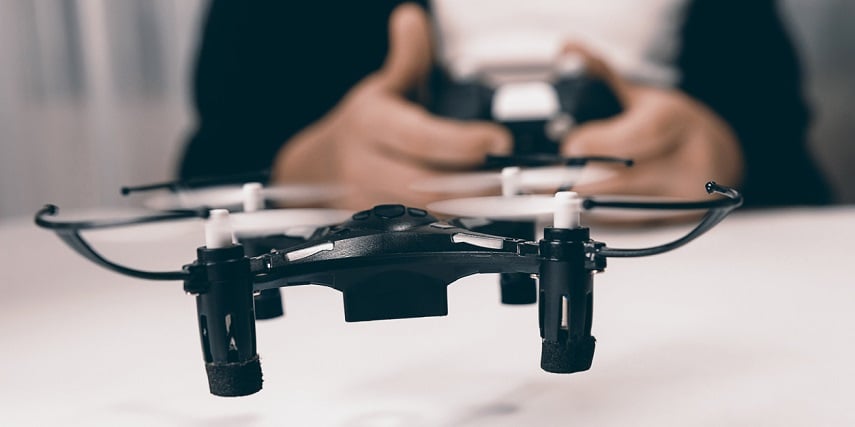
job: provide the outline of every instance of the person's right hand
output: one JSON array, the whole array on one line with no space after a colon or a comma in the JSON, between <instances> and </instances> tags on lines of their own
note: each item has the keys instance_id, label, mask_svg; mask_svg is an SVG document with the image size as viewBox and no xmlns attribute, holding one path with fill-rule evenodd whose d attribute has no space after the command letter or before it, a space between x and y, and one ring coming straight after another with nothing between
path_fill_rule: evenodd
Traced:
<instances>
[{"instance_id":1,"label":"person's right hand","mask_svg":"<svg viewBox=\"0 0 855 427\"><path fill-rule=\"evenodd\" d=\"M274 183L303 182L322 182L347 185L349 195L333 204L339 207L366 209L381 203L399 203L421 207L440 196L414 192L409 188L413 183L432 178L451 171L471 169L483 163L486 154L502 154L510 152L512 145L510 135L502 126L485 122L463 122L433 116L422 107L406 99L407 94L419 89L425 82L432 64L432 49L430 25L425 11L414 4L404 4L395 9L390 18L389 30L390 47L383 67L356 85L332 111L291 139L279 152L274 164Z\"/></svg>"}]
</instances>

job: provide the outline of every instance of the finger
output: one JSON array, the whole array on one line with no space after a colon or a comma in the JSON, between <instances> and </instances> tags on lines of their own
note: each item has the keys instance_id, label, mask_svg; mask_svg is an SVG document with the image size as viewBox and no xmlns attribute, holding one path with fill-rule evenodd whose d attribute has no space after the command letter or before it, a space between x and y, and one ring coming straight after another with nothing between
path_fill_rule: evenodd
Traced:
<instances>
[{"instance_id":1,"label":"finger","mask_svg":"<svg viewBox=\"0 0 855 427\"><path fill-rule=\"evenodd\" d=\"M603 80L611 87L624 106L629 106L633 99L632 86L621 77L599 56L594 53L585 46L579 43L573 42L566 42L561 49L561 55L577 55L582 58L585 64L585 72Z\"/></svg>"},{"instance_id":2,"label":"finger","mask_svg":"<svg viewBox=\"0 0 855 427\"><path fill-rule=\"evenodd\" d=\"M623 113L611 119L593 122L582 125L566 136L562 143L562 153L569 156L604 155L629 157L639 161L657 156L672 149L677 132L674 121L660 113L661 106L654 97L645 96L648 92L629 83L620 76L600 57L579 43L569 42L562 47L562 55L578 55L584 60L587 72L604 80L610 85L623 104L625 109Z\"/></svg>"},{"instance_id":3,"label":"finger","mask_svg":"<svg viewBox=\"0 0 855 427\"><path fill-rule=\"evenodd\" d=\"M411 89L424 80L429 73L432 60L431 28L427 14L421 7L411 3L406 3L399 6L392 12L389 22L389 48L385 62L378 74L386 86L397 92L402 93Z\"/></svg>"},{"instance_id":4,"label":"finger","mask_svg":"<svg viewBox=\"0 0 855 427\"><path fill-rule=\"evenodd\" d=\"M566 156L585 156L596 155L624 157L640 162L661 156L672 151L677 147L684 130L683 121L674 117L677 112L672 112L664 105L654 101L638 103L629 110L611 119L590 122L580 126L567 135L562 142L561 151Z\"/></svg>"},{"instance_id":5,"label":"finger","mask_svg":"<svg viewBox=\"0 0 855 427\"><path fill-rule=\"evenodd\" d=\"M503 155L511 152L512 139L506 128L493 123L476 121L466 122L434 116L421 107L401 99L392 99L393 118L391 114L385 119L386 126L377 130L379 134L377 144L389 154L436 169L463 169L470 168L483 164L487 154Z\"/></svg>"}]
</instances>

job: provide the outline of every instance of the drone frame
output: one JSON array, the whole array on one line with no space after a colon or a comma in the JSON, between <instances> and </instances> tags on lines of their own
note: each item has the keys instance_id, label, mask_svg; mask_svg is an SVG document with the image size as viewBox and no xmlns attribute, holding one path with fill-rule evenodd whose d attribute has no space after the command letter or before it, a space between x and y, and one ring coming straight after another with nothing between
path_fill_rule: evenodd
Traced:
<instances>
[{"instance_id":1,"label":"drone frame","mask_svg":"<svg viewBox=\"0 0 855 427\"><path fill-rule=\"evenodd\" d=\"M197 249L197 259L178 271L156 272L137 270L109 261L84 240L79 231L195 217L208 217L206 209L163 212L127 220L66 222L47 219L59 210L50 204L35 215L37 225L55 231L64 242L86 258L110 270L133 277L151 280L184 280L184 290L196 296L200 335L210 391L218 396L242 396L260 391L262 380L255 335L254 292L282 287L315 284L338 289L344 294L345 320L358 321L447 315L447 286L460 278L479 273L525 273L539 277L539 317L542 342L541 367L547 372L570 373L590 369L596 341L591 334L593 299L593 273L604 271L608 257L638 257L658 254L681 247L712 228L743 203L739 191L708 182L705 190L725 196L714 200L679 202L611 201L593 197L577 200L584 209L623 209L708 210L698 224L684 236L661 245L637 249L614 248L590 239L589 229L578 225L578 221L556 220L556 227L547 228L538 242L478 233L426 216L412 228L393 231L357 227L353 221L326 229L304 244L247 257L242 244L207 245Z\"/></svg>"}]
</instances>

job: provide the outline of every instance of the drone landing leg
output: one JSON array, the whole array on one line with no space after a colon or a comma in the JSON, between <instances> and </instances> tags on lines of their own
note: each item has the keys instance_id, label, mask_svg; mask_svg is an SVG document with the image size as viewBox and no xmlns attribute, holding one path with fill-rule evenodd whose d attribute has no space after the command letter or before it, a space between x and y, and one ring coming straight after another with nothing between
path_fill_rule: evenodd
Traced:
<instances>
[{"instance_id":1,"label":"drone landing leg","mask_svg":"<svg viewBox=\"0 0 855 427\"><path fill-rule=\"evenodd\" d=\"M500 282L501 300L502 304L513 305L519 305L532 304L537 301L537 287L535 279L529 274L525 273L500 273Z\"/></svg>"},{"instance_id":2,"label":"drone landing leg","mask_svg":"<svg viewBox=\"0 0 855 427\"><path fill-rule=\"evenodd\" d=\"M284 308L280 288L272 288L270 289L261 290L254 298L255 310L255 315L257 320L267 320L277 318L284 316Z\"/></svg>"},{"instance_id":3,"label":"drone landing leg","mask_svg":"<svg viewBox=\"0 0 855 427\"><path fill-rule=\"evenodd\" d=\"M501 273L500 278L501 302L508 305L517 305L532 304L537 302L537 284L536 279L525 273ZM526 222L509 222L506 224L514 224L512 234L499 234L527 240L536 240L539 233L539 224L536 222L528 221Z\"/></svg>"},{"instance_id":4,"label":"drone landing leg","mask_svg":"<svg viewBox=\"0 0 855 427\"><path fill-rule=\"evenodd\" d=\"M252 280L249 262L241 245L234 245L225 248L211 249L204 247L198 249L198 266L205 269L206 281L198 289L196 300L200 335L210 391L215 396L245 396L261 390L262 378L260 363L256 350L255 314L253 309Z\"/></svg>"},{"instance_id":5,"label":"drone landing leg","mask_svg":"<svg viewBox=\"0 0 855 427\"><path fill-rule=\"evenodd\" d=\"M540 270L540 315L542 343L541 367L544 371L555 373L572 373L590 369L595 347L595 339L591 334L593 299L593 274L585 265L584 242L589 240L589 230L585 228L569 229L547 228L541 244L541 252L543 259Z\"/></svg>"}]
</instances>

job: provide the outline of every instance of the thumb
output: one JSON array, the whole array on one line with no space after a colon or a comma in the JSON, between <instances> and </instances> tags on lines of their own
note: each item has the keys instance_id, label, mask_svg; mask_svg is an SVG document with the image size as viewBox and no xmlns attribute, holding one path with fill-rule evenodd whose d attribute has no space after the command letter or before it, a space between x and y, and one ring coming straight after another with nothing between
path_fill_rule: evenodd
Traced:
<instances>
[{"instance_id":1,"label":"thumb","mask_svg":"<svg viewBox=\"0 0 855 427\"><path fill-rule=\"evenodd\" d=\"M406 3L397 7L391 14L389 22L389 47L386 59L378 74L382 82L392 90L403 93L422 83L429 73L432 61L432 53L431 30L427 14L420 6L410 3Z\"/></svg>"},{"instance_id":2,"label":"thumb","mask_svg":"<svg viewBox=\"0 0 855 427\"><path fill-rule=\"evenodd\" d=\"M632 87L622 78L617 74L607 62L583 45L575 42L566 42L561 50L561 56L576 56L581 57L585 66L585 70L591 75L599 78L603 80L608 84L625 107L632 103Z\"/></svg>"}]
</instances>

